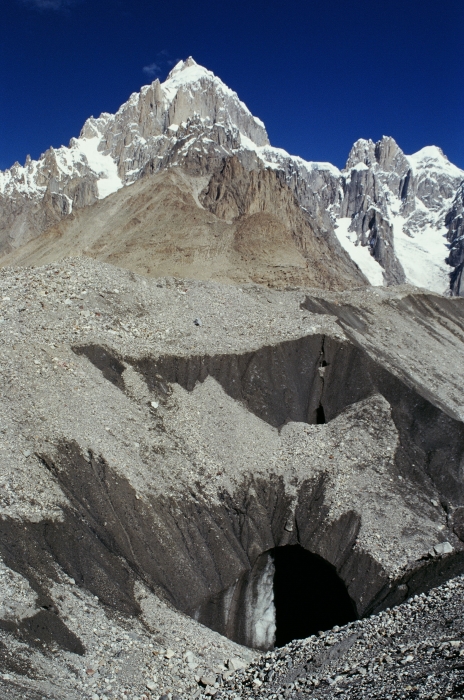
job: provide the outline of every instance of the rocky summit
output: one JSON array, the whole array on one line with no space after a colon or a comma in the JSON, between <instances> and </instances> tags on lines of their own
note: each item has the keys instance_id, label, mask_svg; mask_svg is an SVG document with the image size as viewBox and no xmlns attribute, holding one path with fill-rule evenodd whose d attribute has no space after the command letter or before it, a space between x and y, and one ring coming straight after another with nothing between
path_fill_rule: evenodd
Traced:
<instances>
[{"instance_id":1,"label":"rocky summit","mask_svg":"<svg viewBox=\"0 0 464 700\"><path fill-rule=\"evenodd\" d=\"M163 84L157 81L131 96L118 112L87 121L78 140L0 174L0 698L16 700L129 700L361 698L461 698L464 694L464 365L464 301L461 294L463 174L434 146L407 157L392 138L355 143L343 172L326 163L309 163L270 146L264 126L217 77L190 59L177 65Z\"/></svg>"}]
</instances>

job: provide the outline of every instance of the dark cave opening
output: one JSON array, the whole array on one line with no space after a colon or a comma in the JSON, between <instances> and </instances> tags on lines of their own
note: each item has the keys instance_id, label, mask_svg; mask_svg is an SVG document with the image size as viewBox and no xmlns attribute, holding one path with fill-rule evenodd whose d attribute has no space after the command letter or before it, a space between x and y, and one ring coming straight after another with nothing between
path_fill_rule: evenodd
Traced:
<instances>
[{"instance_id":1,"label":"dark cave opening","mask_svg":"<svg viewBox=\"0 0 464 700\"><path fill-rule=\"evenodd\" d=\"M320 404L317 409L316 412L316 424L325 424L326 422L324 409L322 405Z\"/></svg>"},{"instance_id":2,"label":"dark cave opening","mask_svg":"<svg viewBox=\"0 0 464 700\"><path fill-rule=\"evenodd\" d=\"M294 639L303 639L322 630L327 630L336 625L341 626L357 618L355 607L342 580L338 576L334 567L319 556L309 552L299 545L287 545L272 550L275 568L274 581L274 602L276 613L276 631L275 646L282 646Z\"/></svg>"}]
</instances>

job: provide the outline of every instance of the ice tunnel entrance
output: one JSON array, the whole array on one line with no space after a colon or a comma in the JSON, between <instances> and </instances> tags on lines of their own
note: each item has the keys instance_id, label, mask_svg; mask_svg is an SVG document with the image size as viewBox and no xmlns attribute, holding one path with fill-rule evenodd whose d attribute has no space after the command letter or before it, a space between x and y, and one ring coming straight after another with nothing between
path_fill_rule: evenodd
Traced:
<instances>
[{"instance_id":1,"label":"ice tunnel entrance","mask_svg":"<svg viewBox=\"0 0 464 700\"><path fill-rule=\"evenodd\" d=\"M240 644L263 650L283 645L294 639L305 638L322 630L327 630L337 625L341 626L357 618L355 606L334 567L321 557L308 551L299 545L285 545L263 552L257 559L253 567L218 597L209 601L208 605L197 619Z\"/></svg>"},{"instance_id":2,"label":"ice tunnel entrance","mask_svg":"<svg viewBox=\"0 0 464 700\"><path fill-rule=\"evenodd\" d=\"M336 625L343 625L357 618L354 605L343 582L337 574L335 568L322 558L309 552L299 545L289 545L276 548L270 552L273 559L275 568L273 585L275 613L275 646L281 646L295 639L305 638L322 630L327 630Z\"/></svg>"}]
</instances>

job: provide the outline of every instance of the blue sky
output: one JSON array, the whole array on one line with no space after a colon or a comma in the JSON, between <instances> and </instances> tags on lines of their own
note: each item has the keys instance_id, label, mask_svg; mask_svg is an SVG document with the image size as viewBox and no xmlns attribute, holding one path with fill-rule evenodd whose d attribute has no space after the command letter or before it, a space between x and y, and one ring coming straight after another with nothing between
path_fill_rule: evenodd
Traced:
<instances>
[{"instance_id":1,"label":"blue sky","mask_svg":"<svg viewBox=\"0 0 464 700\"><path fill-rule=\"evenodd\" d=\"M16 159L22 163L29 152L35 159L51 145L58 147L77 135L87 116L115 111L130 94L157 77L164 79L174 61L191 56L220 76L267 126L271 143L310 160L324 160L342 167L353 142L360 137L378 140L383 134L393 136L407 154L431 144L440 146L453 162L464 169L464 76L462 57L463 0L236 0L228 3L205 0L178 0L174 3L145 0L4 0L0 30L0 168L9 167Z\"/></svg>"}]
</instances>

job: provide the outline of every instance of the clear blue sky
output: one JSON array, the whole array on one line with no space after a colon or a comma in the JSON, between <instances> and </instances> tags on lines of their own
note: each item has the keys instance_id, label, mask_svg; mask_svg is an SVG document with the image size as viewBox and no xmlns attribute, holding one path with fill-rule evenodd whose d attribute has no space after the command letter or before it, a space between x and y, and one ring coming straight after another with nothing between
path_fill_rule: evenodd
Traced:
<instances>
[{"instance_id":1,"label":"clear blue sky","mask_svg":"<svg viewBox=\"0 0 464 700\"><path fill-rule=\"evenodd\" d=\"M36 158L51 145L58 147L77 135L86 117L113 110L156 75L164 79L173 61L190 56L219 75L267 126L271 143L310 160L326 160L342 167L353 142L359 137L378 139L384 134L393 136L407 154L431 144L440 146L453 162L464 169L464 83L463 54L464 0L234 0L230 2L205 0L178 0L168 3L155 0L3 0L0 27L0 168L9 167L16 159L23 163L28 152Z\"/></svg>"}]
</instances>

